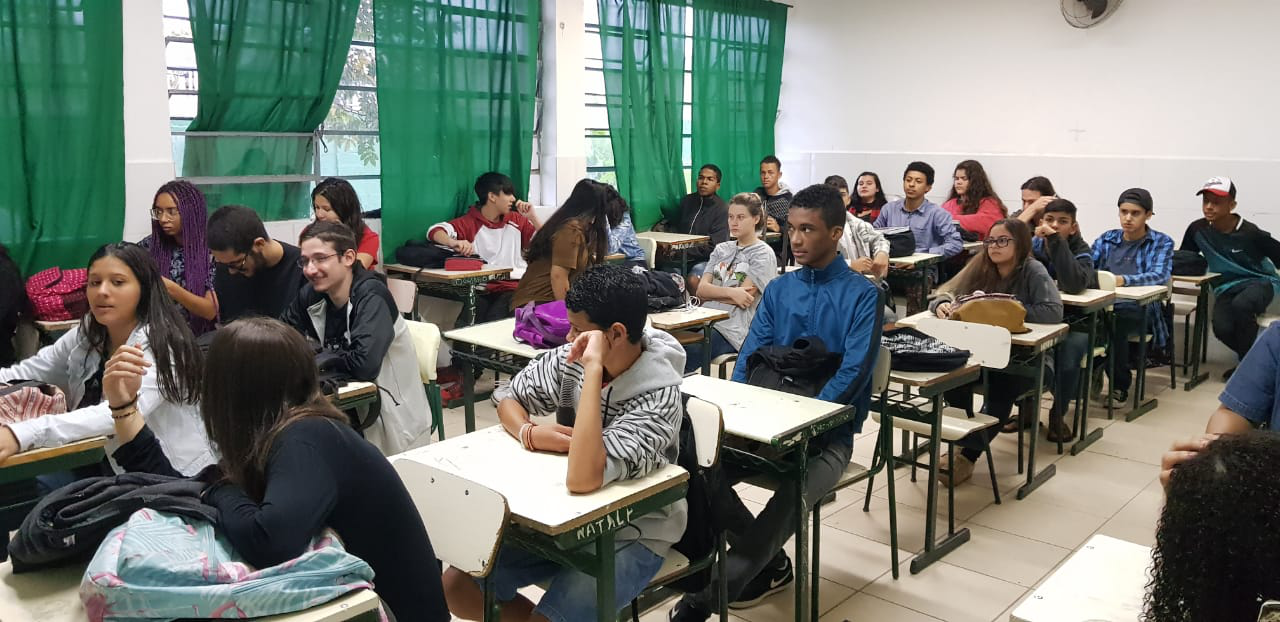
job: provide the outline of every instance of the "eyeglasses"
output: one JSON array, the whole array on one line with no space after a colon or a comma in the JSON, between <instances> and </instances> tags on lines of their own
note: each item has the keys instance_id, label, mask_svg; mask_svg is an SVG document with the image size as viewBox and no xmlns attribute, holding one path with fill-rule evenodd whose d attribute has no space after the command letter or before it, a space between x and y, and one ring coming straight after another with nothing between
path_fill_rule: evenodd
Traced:
<instances>
[{"instance_id":1,"label":"eyeglasses","mask_svg":"<svg viewBox=\"0 0 1280 622\"><path fill-rule=\"evenodd\" d=\"M244 267L249 257L247 253L238 260L227 263L215 262L227 268L229 272L235 273L244 272Z\"/></svg>"},{"instance_id":2,"label":"eyeglasses","mask_svg":"<svg viewBox=\"0 0 1280 622\"><path fill-rule=\"evenodd\" d=\"M1013 241L1012 237L1003 236L996 238L989 238L983 241L985 246L989 247L994 246L998 248L1005 248Z\"/></svg>"},{"instance_id":3,"label":"eyeglasses","mask_svg":"<svg viewBox=\"0 0 1280 622\"><path fill-rule=\"evenodd\" d=\"M160 220L167 215L170 218L179 218L179 212L177 208L163 208L153 207L150 211L151 217L155 220Z\"/></svg>"},{"instance_id":4,"label":"eyeglasses","mask_svg":"<svg viewBox=\"0 0 1280 622\"><path fill-rule=\"evenodd\" d=\"M310 264L314 263L318 265L334 257L338 256L338 252L326 255L317 255L310 257L303 256L298 258L297 263L298 267L305 270Z\"/></svg>"}]
</instances>

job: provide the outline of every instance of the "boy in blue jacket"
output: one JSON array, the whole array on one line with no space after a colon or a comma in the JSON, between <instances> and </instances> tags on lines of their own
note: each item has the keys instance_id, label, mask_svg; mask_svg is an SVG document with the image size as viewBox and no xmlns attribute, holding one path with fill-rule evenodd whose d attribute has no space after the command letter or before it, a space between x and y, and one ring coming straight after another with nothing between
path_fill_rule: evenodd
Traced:
<instances>
[{"instance_id":1,"label":"boy in blue jacket","mask_svg":"<svg viewBox=\"0 0 1280 622\"><path fill-rule=\"evenodd\" d=\"M842 355L841 366L816 397L826 401L856 406L855 420L811 441L804 495L810 507L830 491L851 459L853 436L866 418L870 399L870 384L881 333L879 290L869 279L851 270L837 250L845 222L843 202L837 189L824 185L813 185L795 194L788 212L788 232L791 250L802 269L775 278L765 290L749 332L739 353L733 381L746 382L746 361L757 348L773 345L789 346L802 337L818 336L831 352ZM782 589L794 579L791 562L781 547L792 536L796 522L794 488L782 485L756 517L735 497L726 572L728 599L732 608L745 608ZM706 620L712 612L717 593L715 585L699 593L686 595L669 614L672 621Z\"/></svg>"}]
</instances>

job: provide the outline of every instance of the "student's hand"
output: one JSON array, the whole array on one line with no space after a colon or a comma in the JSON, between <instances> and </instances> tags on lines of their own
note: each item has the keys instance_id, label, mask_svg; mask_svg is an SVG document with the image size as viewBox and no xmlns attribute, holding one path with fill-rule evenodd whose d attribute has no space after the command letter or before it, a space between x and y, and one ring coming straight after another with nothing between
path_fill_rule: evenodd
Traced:
<instances>
[{"instance_id":1,"label":"student's hand","mask_svg":"<svg viewBox=\"0 0 1280 622\"><path fill-rule=\"evenodd\" d=\"M136 345L125 345L119 347L106 364L103 379L103 394L110 406L119 407L134 401L140 389L142 380L151 364L146 361L142 350Z\"/></svg>"},{"instance_id":2,"label":"student's hand","mask_svg":"<svg viewBox=\"0 0 1280 622\"><path fill-rule=\"evenodd\" d=\"M19 452L20 446L15 434L8 426L0 426L0 463L6 460L10 457Z\"/></svg>"},{"instance_id":3,"label":"student's hand","mask_svg":"<svg viewBox=\"0 0 1280 622\"><path fill-rule=\"evenodd\" d=\"M1043 213L1046 206L1051 202L1057 198L1053 196L1042 196L1031 204L1026 210L1034 217L1038 216Z\"/></svg>"},{"instance_id":4,"label":"student's hand","mask_svg":"<svg viewBox=\"0 0 1280 622\"><path fill-rule=\"evenodd\" d=\"M581 333L574 341L566 360L569 365L579 361L584 367L597 366L602 366L604 358L608 351L608 344L603 332L596 330Z\"/></svg>"},{"instance_id":5,"label":"student's hand","mask_svg":"<svg viewBox=\"0 0 1280 622\"><path fill-rule=\"evenodd\" d=\"M755 296L746 288L736 287L727 289L727 295L731 303L737 307L745 309L751 306L755 300Z\"/></svg>"},{"instance_id":6,"label":"student's hand","mask_svg":"<svg viewBox=\"0 0 1280 622\"><path fill-rule=\"evenodd\" d=\"M174 281L167 277L162 277L167 293L172 297L176 296L176 291L184 289Z\"/></svg>"},{"instance_id":7,"label":"student's hand","mask_svg":"<svg viewBox=\"0 0 1280 622\"><path fill-rule=\"evenodd\" d=\"M1042 238L1047 238L1056 234L1057 230L1043 222L1038 226L1037 226L1034 232L1035 236Z\"/></svg>"},{"instance_id":8,"label":"student's hand","mask_svg":"<svg viewBox=\"0 0 1280 622\"><path fill-rule=\"evenodd\" d=\"M516 211L522 215L527 216L532 212L533 208L532 204L528 202L520 200L516 200L515 205Z\"/></svg>"},{"instance_id":9,"label":"student's hand","mask_svg":"<svg viewBox=\"0 0 1280 622\"><path fill-rule=\"evenodd\" d=\"M875 257L872 263L872 271L878 278L885 278L887 275L889 267L889 258L887 253L881 253Z\"/></svg>"},{"instance_id":10,"label":"student's hand","mask_svg":"<svg viewBox=\"0 0 1280 622\"><path fill-rule=\"evenodd\" d=\"M1116 275L1114 276L1116 283L1116 287L1125 286L1125 277L1121 275Z\"/></svg>"},{"instance_id":11,"label":"student's hand","mask_svg":"<svg viewBox=\"0 0 1280 622\"><path fill-rule=\"evenodd\" d=\"M871 258L865 257L860 257L849 261L849 263L851 268L856 272L863 274L868 273L873 268L873 262Z\"/></svg>"},{"instance_id":12,"label":"student's hand","mask_svg":"<svg viewBox=\"0 0 1280 622\"><path fill-rule=\"evenodd\" d=\"M780 232L779 222L774 218L770 216L767 220L766 226L768 231L775 232Z\"/></svg>"},{"instance_id":13,"label":"student's hand","mask_svg":"<svg viewBox=\"0 0 1280 622\"><path fill-rule=\"evenodd\" d=\"M453 248L459 255L469 256L474 254L474 243L464 240L454 240Z\"/></svg>"},{"instance_id":14,"label":"student's hand","mask_svg":"<svg viewBox=\"0 0 1280 622\"><path fill-rule=\"evenodd\" d=\"M945 319L947 318L950 312L952 307L952 303L948 302L941 302L935 309L935 314L938 318Z\"/></svg>"},{"instance_id":15,"label":"student's hand","mask_svg":"<svg viewBox=\"0 0 1280 622\"><path fill-rule=\"evenodd\" d=\"M551 425L535 425L531 430L531 443L535 450L564 454L568 454L571 441L572 429L558 424Z\"/></svg>"},{"instance_id":16,"label":"student's hand","mask_svg":"<svg viewBox=\"0 0 1280 622\"><path fill-rule=\"evenodd\" d=\"M1177 466L1193 458L1206 448L1213 441L1220 437L1216 433L1205 433L1200 436L1176 442L1163 454L1161 463L1160 480L1163 487L1168 488L1173 469Z\"/></svg>"}]
</instances>

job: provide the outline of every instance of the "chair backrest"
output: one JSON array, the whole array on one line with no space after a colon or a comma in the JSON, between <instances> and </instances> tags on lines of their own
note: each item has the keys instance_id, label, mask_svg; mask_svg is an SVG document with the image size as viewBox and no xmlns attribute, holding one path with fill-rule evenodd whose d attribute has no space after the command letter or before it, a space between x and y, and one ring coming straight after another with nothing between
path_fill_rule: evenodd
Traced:
<instances>
[{"instance_id":1,"label":"chair backrest","mask_svg":"<svg viewBox=\"0 0 1280 622\"><path fill-rule=\"evenodd\" d=\"M924 318L915 326L918 330L954 347L970 351L972 361L984 367L995 369L1004 369L1008 364L1011 345L1011 334L1006 328L983 324L935 318Z\"/></svg>"},{"instance_id":2,"label":"chair backrest","mask_svg":"<svg viewBox=\"0 0 1280 622\"><path fill-rule=\"evenodd\" d=\"M392 458L392 464L404 483L424 523L437 557L451 566L477 577L487 576L491 570L509 518L509 510L506 499L498 492L401 454Z\"/></svg>"},{"instance_id":3,"label":"chair backrest","mask_svg":"<svg viewBox=\"0 0 1280 622\"><path fill-rule=\"evenodd\" d=\"M652 269L654 268L657 248L657 242L651 239L643 237L637 237L639 245L644 251L645 255L647 268Z\"/></svg>"},{"instance_id":4,"label":"chair backrest","mask_svg":"<svg viewBox=\"0 0 1280 622\"><path fill-rule=\"evenodd\" d=\"M417 286L412 282L405 279L388 278L387 281L387 286L393 299L396 304L398 312L404 315L411 315L414 313L417 300Z\"/></svg>"},{"instance_id":5,"label":"chair backrest","mask_svg":"<svg viewBox=\"0 0 1280 622\"><path fill-rule=\"evenodd\" d=\"M880 346L873 373L873 383L871 389L871 394L875 396L879 395L885 391L889 383L889 379L891 370L891 351L885 346Z\"/></svg>"},{"instance_id":6,"label":"chair backrest","mask_svg":"<svg viewBox=\"0 0 1280 622\"><path fill-rule=\"evenodd\" d=\"M438 327L430 323L411 320L404 320L409 334L412 340L418 359L420 374L423 383L427 384L436 380L437 359L441 342L441 335Z\"/></svg>"},{"instance_id":7,"label":"chair backrest","mask_svg":"<svg viewBox=\"0 0 1280 622\"><path fill-rule=\"evenodd\" d=\"M723 430L723 421L721 409L717 405L696 397L689 397L686 407L686 411L692 423L697 454L697 462L701 467L709 468L718 462Z\"/></svg>"},{"instance_id":8,"label":"chair backrest","mask_svg":"<svg viewBox=\"0 0 1280 622\"><path fill-rule=\"evenodd\" d=\"M1099 289L1106 291L1115 291L1116 287L1116 280L1114 274L1108 271L1098 270L1097 272L1099 285Z\"/></svg>"}]
</instances>

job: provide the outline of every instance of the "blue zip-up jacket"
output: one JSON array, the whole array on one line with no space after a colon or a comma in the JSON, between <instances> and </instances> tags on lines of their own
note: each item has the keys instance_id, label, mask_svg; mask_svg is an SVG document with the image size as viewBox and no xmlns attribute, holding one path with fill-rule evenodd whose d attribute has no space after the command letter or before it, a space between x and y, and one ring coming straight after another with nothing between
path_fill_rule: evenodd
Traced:
<instances>
[{"instance_id":1,"label":"blue zip-up jacket","mask_svg":"<svg viewBox=\"0 0 1280 622\"><path fill-rule=\"evenodd\" d=\"M1138 274L1117 274L1124 277L1124 286L1146 286L1167 284L1171 278L1173 247L1173 240L1167 235L1148 227L1147 235L1140 244L1137 259ZM1092 246L1092 255L1094 264L1098 270L1112 271L1109 261L1110 255L1123 242L1123 229L1114 229L1106 232L1096 239ZM1151 329L1154 343L1162 348L1168 340L1169 328L1166 324L1163 312L1159 303L1147 306L1148 324ZM1116 306L1126 306L1134 304L1121 301Z\"/></svg>"},{"instance_id":2,"label":"blue zip-up jacket","mask_svg":"<svg viewBox=\"0 0 1280 622\"><path fill-rule=\"evenodd\" d=\"M814 336L821 338L829 351L843 354L839 369L816 397L821 400L855 406L857 414L851 423L831 431L827 438L851 446L854 433L860 431L869 409L871 380L880 342L882 318L879 300L880 290L867 278L849 269L846 260L838 254L836 259L823 269L805 267L772 280L764 292L747 336L739 353L740 364L735 367L733 381L745 383L747 376L746 360L760 347L773 345L790 346L799 338Z\"/></svg>"}]
</instances>

